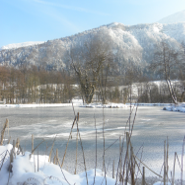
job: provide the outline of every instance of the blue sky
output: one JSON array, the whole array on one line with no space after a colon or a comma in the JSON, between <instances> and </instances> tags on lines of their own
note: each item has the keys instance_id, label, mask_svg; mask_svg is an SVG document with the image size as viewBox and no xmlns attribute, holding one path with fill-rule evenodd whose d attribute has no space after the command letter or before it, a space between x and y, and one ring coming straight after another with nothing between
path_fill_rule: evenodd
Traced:
<instances>
[{"instance_id":1,"label":"blue sky","mask_svg":"<svg viewBox=\"0 0 185 185\"><path fill-rule=\"evenodd\" d=\"M30 41L45 41L68 36L103 25L115 22L119 22L128 25L132 25L142 23L153 23L169 15L185 9L185 0L0 0L0 47L8 44L25 42Z\"/></svg>"}]
</instances>

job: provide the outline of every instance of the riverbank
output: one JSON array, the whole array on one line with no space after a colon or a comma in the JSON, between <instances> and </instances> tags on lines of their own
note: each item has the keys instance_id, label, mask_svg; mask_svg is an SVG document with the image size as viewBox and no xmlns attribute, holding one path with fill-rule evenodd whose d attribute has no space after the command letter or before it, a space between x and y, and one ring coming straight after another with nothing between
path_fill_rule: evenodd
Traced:
<instances>
[{"instance_id":1,"label":"riverbank","mask_svg":"<svg viewBox=\"0 0 185 185\"><path fill-rule=\"evenodd\" d=\"M83 104L82 100L73 100L73 105L76 106L87 108L125 108L130 107L130 104L131 103L122 104L124 103L111 103L111 102L106 104L96 103L87 104ZM43 104L38 104L34 103L32 104L0 104L0 108L27 108L44 107L59 107L72 106L72 103L55 103L47 104L49 103ZM138 106L169 106L173 104L167 103L137 103ZM131 105L135 105L136 104L131 104Z\"/></svg>"},{"instance_id":2,"label":"riverbank","mask_svg":"<svg viewBox=\"0 0 185 185\"><path fill-rule=\"evenodd\" d=\"M82 100L73 100L73 106L76 106L86 108L129 108L131 104L132 105L137 105L132 103L133 104L128 103L124 104L120 103L111 103L103 104L99 103L83 104ZM72 103L64 103L42 104L38 104L34 103L32 104L0 104L0 108L29 108L46 107L68 107L72 106ZM170 111L181 112L185 112L185 103L181 103L177 105L175 105L171 103L137 103L138 106L144 106L148 107L159 106L164 107L163 110Z\"/></svg>"},{"instance_id":3,"label":"riverbank","mask_svg":"<svg viewBox=\"0 0 185 185\"><path fill-rule=\"evenodd\" d=\"M181 103L177 105L166 106L162 109L164 110L178 112L184 112L185 114L185 102L183 103Z\"/></svg>"}]
</instances>

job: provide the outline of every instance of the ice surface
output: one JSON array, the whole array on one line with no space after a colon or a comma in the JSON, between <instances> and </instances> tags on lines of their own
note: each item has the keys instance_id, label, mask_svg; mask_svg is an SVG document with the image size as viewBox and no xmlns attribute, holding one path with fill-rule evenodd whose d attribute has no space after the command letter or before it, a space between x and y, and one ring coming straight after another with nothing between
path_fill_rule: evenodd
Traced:
<instances>
[{"instance_id":1,"label":"ice surface","mask_svg":"<svg viewBox=\"0 0 185 185\"><path fill-rule=\"evenodd\" d=\"M163 163L163 147L166 136L169 136L170 149L169 158L169 169L173 169L173 157L175 150L178 154L180 160L181 156L182 141L184 133L184 118L183 113L164 111L159 107L147 107L143 106L139 107L132 139L135 153L141 146L144 142L143 155L144 162L155 171L159 173L161 167ZM46 110L46 116L52 116L44 121L33 122L38 118L32 120L32 117L28 117L30 114L24 116L28 119L28 124L23 120L22 125L18 125L10 128L10 134L17 132L18 135L25 135L29 137L28 139L30 143L31 134L34 134L35 138L35 144L43 138L48 137L52 142L56 132L57 138L56 146L61 148L61 153L65 148L71 126L73 119L63 121L62 117L68 115L63 110L70 112L70 107L57 107L55 108L51 107L49 108L26 108L21 109L21 114L25 115L26 111L35 116L33 111L43 113L39 111ZM87 168L89 173L89 179L91 179L90 174L93 174L89 170L94 167L94 156L95 140L94 117L96 113L98 137L98 148L102 150L102 122L103 124L102 115L102 109L98 108L88 109L82 107L78 108L76 107L80 113L80 130L87 161ZM33 158L27 166L26 168L21 167L16 173L20 175L25 168L26 173L28 173L19 178L15 177L15 181L23 183L20 179L26 180L30 179L30 183L38 183L38 181L43 183L43 178L46 185L47 184L60 184L61 180L65 184L61 179L61 171L58 170L50 164L47 165L47 156L42 157L39 156L40 162L40 171L35 173L32 167L28 167L33 164ZM122 109L118 108L112 109L108 108L104 110L105 118L105 127L106 147L113 143L115 139L118 139L125 129L125 121L128 117L129 109L125 108ZM66 157L68 161L64 169L68 166L69 171L73 173L75 163L73 161L76 148L76 142L75 138L76 134L76 129L74 129L73 136L69 145L69 149ZM106 152L106 163L110 177L111 166L110 161L117 160L118 148L119 142L108 150ZM86 183L86 178L82 179L82 175L74 176L65 171L64 171L67 177L74 180L71 184L75 181L77 183ZM20 109L15 108L10 111L7 109L1 109L1 113L1 117L8 116L8 112L15 117L9 118L15 120L16 111ZM101 150L98 154L98 161L100 165L98 168L101 169L102 159L102 154ZM84 171L82 163L78 167L79 172ZM180 176L180 171L177 166L176 177ZM24 159L20 159L21 164L26 163ZM22 137L21 144L25 144L25 140ZM8 162L5 165L4 171L7 170ZM4 146L2 151L5 151L7 146ZM62 116L58 117L57 111ZM60 174L60 178L54 174ZM3 178L8 177L4 173ZM43 146L42 150L45 150L45 146ZM103 181L103 176L99 178ZM2 112L6 110L3 116ZM21 119L16 121L20 123ZM22 119L21 115L17 116ZM45 168L44 169L44 165L49 167ZM51 115L47 115L50 111ZM145 173L149 173L147 169ZM44 115L40 114L41 118ZM32 147L28 146L29 150ZM34 157L37 161L37 156ZM71 112L73 116L73 111L71 111Z\"/></svg>"}]
</instances>

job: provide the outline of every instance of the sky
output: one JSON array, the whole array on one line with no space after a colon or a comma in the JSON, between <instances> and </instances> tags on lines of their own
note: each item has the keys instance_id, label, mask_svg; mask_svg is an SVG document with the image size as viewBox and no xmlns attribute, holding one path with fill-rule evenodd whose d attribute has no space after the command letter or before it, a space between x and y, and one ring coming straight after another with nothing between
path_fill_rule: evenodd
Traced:
<instances>
[{"instance_id":1,"label":"sky","mask_svg":"<svg viewBox=\"0 0 185 185\"><path fill-rule=\"evenodd\" d=\"M134 25L142 23L151 23L156 22L161 19L174 13L181 11L185 9L185 0L0 0L0 47L3 46L14 43L19 43L31 41L45 41L73 35L81 32L114 22L118 22L127 25Z\"/></svg>"}]
</instances>

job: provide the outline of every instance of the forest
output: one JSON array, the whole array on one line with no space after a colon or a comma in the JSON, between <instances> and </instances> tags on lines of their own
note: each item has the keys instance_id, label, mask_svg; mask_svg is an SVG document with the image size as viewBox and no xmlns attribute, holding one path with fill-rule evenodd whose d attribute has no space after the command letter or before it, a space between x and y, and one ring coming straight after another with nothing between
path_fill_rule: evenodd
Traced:
<instances>
[{"instance_id":1,"label":"forest","mask_svg":"<svg viewBox=\"0 0 185 185\"><path fill-rule=\"evenodd\" d=\"M72 73L63 70L61 71L49 71L44 69L40 67L32 66L28 68L25 65L18 69L4 66L0 66L0 97L1 103L19 104L30 103L66 103L70 102L74 98L80 98L84 99L79 85L76 76ZM165 81L152 81L148 78L142 75L132 71L127 71L124 76L111 76L105 77L100 75L95 92L93 97L92 102L100 102L104 101L104 103L108 102L125 103L130 102L157 103L170 103L172 102L169 90L167 85ZM184 81L174 81L173 84L174 89L177 95L178 101L183 101L182 94L182 89L184 86Z\"/></svg>"}]
</instances>

